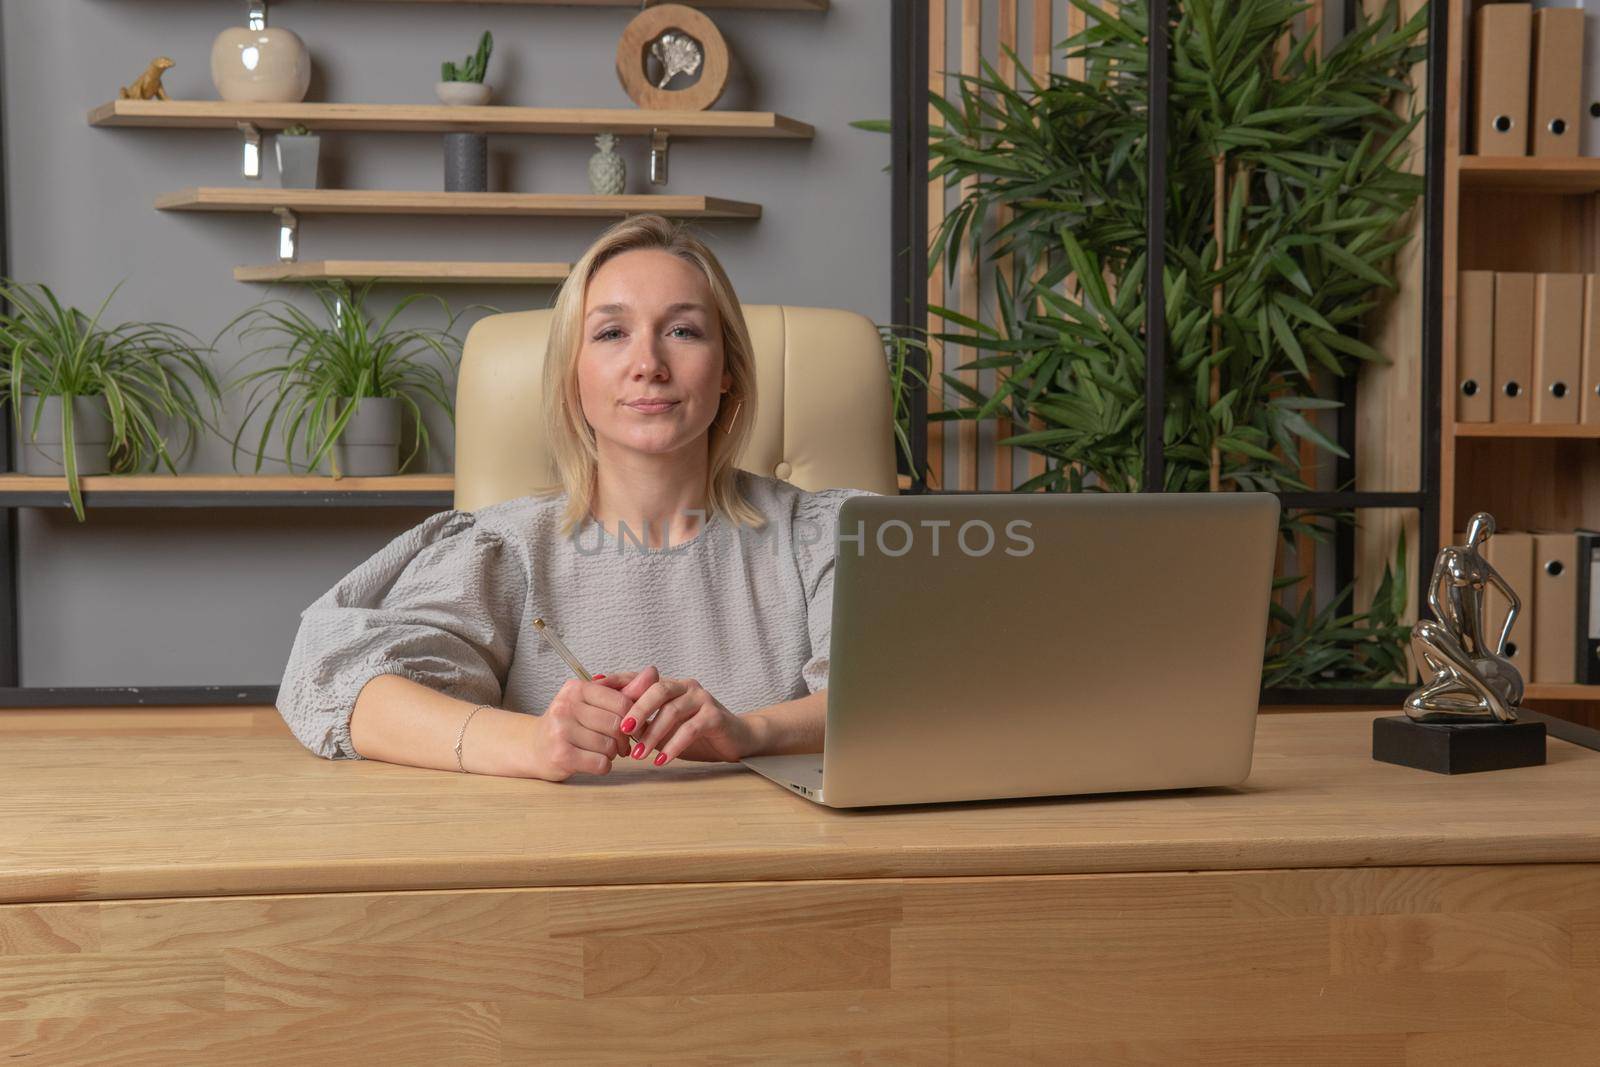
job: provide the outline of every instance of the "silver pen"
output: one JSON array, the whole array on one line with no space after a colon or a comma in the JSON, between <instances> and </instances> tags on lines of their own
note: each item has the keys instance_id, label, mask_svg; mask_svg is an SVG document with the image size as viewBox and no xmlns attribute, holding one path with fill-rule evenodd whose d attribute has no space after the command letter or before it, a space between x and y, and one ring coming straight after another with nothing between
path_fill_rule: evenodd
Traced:
<instances>
[{"instance_id":1,"label":"silver pen","mask_svg":"<svg viewBox=\"0 0 1600 1067\"><path fill-rule=\"evenodd\" d=\"M575 674L585 681L594 681L592 675L586 670L552 628L541 617L533 619L533 626L540 633ZM639 745L640 739L632 734L627 734L630 740Z\"/></svg>"}]
</instances>

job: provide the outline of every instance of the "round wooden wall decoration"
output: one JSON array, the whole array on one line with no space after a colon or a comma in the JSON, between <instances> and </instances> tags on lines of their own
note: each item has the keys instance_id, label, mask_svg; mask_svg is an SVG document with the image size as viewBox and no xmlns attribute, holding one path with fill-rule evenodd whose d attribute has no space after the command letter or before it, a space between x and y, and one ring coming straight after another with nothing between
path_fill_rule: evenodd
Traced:
<instances>
[{"instance_id":1,"label":"round wooden wall decoration","mask_svg":"<svg viewBox=\"0 0 1600 1067\"><path fill-rule=\"evenodd\" d=\"M623 30L616 52L616 68L620 81L631 100L641 109L705 110L715 103L725 88L729 70L729 56L725 42L713 22L701 12L685 5L668 3L646 8L631 20ZM681 91L657 88L646 75L646 62L652 43L669 30L679 30L699 43L703 53L699 81Z\"/></svg>"}]
</instances>

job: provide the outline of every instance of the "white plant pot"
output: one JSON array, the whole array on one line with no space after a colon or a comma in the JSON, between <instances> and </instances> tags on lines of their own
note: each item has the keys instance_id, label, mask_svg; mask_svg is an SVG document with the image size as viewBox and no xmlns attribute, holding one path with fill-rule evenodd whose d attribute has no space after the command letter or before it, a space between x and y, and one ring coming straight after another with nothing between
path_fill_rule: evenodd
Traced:
<instances>
[{"instance_id":1,"label":"white plant pot","mask_svg":"<svg viewBox=\"0 0 1600 1067\"><path fill-rule=\"evenodd\" d=\"M436 94L443 104L455 106L482 106L488 103L492 95L492 86L483 83L455 81L440 81L435 84Z\"/></svg>"}]
</instances>

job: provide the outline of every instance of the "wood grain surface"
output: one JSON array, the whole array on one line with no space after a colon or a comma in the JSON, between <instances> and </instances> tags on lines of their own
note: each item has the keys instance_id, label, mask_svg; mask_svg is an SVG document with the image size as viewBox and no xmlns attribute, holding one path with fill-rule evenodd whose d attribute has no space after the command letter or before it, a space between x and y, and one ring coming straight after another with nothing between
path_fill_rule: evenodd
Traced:
<instances>
[{"instance_id":1,"label":"wood grain surface","mask_svg":"<svg viewBox=\"0 0 1600 1067\"><path fill-rule=\"evenodd\" d=\"M832 812L732 766L685 765L556 784L315 758L297 746L272 708L17 710L0 713L4 819L0 856L8 902L0 905L0 1046L9 1062L72 1064L534 1063L773 1064L1253 1063L1443 1065L1592 1063L1600 1028L1600 864L1539 859L1596 859L1600 754L1553 740L1547 767L1447 778L1371 762L1366 744L1372 709L1261 717L1255 775L1239 789Z\"/></svg>"},{"instance_id":2,"label":"wood grain surface","mask_svg":"<svg viewBox=\"0 0 1600 1067\"><path fill-rule=\"evenodd\" d=\"M6 765L0 791L0 902L28 902L175 896L810 879L1023 875L1173 870L1600 861L1600 753L1551 739L1548 765L1449 778L1371 760L1369 713L1326 712L1260 717L1253 775L1239 788L837 810L814 805L738 765L676 763L661 769L621 760L607 777L578 776L564 783L480 776L363 761L326 761L310 754L264 711L260 732L230 736L70 727L75 711L0 711ZM167 716L207 715L206 709L171 709Z\"/></svg>"}]
</instances>

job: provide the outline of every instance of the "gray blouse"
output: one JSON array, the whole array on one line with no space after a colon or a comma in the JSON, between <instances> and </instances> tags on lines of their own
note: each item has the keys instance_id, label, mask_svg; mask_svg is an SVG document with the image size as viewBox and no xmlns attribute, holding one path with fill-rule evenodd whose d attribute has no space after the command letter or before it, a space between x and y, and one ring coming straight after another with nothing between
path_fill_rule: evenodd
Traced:
<instances>
[{"instance_id":1,"label":"gray blouse","mask_svg":"<svg viewBox=\"0 0 1600 1067\"><path fill-rule=\"evenodd\" d=\"M664 677L694 677L731 712L740 713L821 691L828 684L834 551L839 507L851 496L873 494L857 489L802 490L780 480L740 470L739 485L768 523L758 531L712 515L688 542L653 550L644 531L619 529L617 538L590 519L569 537L558 531L565 496L523 497L472 511L448 510L430 516L363 562L303 611L275 705L293 733L314 754L331 759L361 759L350 743L349 720L357 695L371 677L391 672L467 701L541 715L572 671L530 624L537 616L553 627L587 670L598 674L656 666Z\"/></svg>"}]
</instances>

